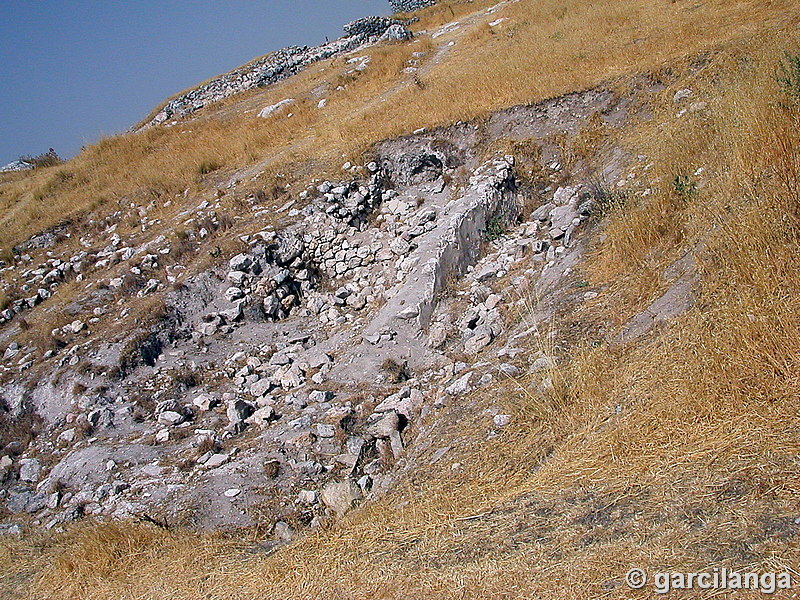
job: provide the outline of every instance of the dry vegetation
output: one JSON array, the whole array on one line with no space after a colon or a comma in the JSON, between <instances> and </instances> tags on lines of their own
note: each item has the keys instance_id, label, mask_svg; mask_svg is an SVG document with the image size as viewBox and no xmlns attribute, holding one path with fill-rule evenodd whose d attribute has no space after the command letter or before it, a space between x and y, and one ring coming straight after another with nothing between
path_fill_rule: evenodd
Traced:
<instances>
[{"instance_id":1,"label":"dry vegetation","mask_svg":"<svg viewBox=\"0 0 800 600\"><path fill-rule=\"evenodd\" d=\"M78 197L124 194L140 187L186 185L204 155L230 166L310 154L312 146L331 159L366 149L371 142L415 128L475 116L494 108L583 88L619 74L659 70L670 63L709 109L677 118L670 86L653 110L653 118L627 137L626 144L654 162L655 194L611 209L585 277L605 290L596 303L569 318L609 322L612 331L664 291L663 269L689 250L701 275L695 308L646 339L630 345L595 344L576 347L550 395L538 397L526 381L507 382L481 401L488 404L499 396L521 425L489 443L478 417L457 416L457 428L439 433L441 446L454 445L445 462L417 471L388 497L353 514L334 529L317 532L268 557L243 554L242 546L220 538L165 532L146 525L83 526L64 538L0 544L0 590L24 589L33 598L382 598L641 598L620 580L631 566L694 571L719 566L776 570L800 567L797 538L800 490L800 419L797 408L800 373L800 186L800 111L783 103L775 72L783 49L797 50L798 9L790 2L709 1L704 3L623 1L603 3L522 0L500 13L511 20L497 31L479 27L458 41L452 53L424 74L425 89L400 86L386 103L371 102L373 94L393 78L409 50L398 46L372 51L392 66L353 84L327 115L300 109L294 122L257 124L252 118L219 123L203 118L180 127L105 141L59 169L16 183L15 216L4 216L5 243L31 230L31 194L53 184L69 210L83 209ZM284 97L301 79L259 95L259 101ZM426 28L450 19L448 7L439 7L423 23ZM694 191L685 181L703 167L705 184ZM303 74L310 80L329 75L335 63ZM688 62L704 50L709 63L699 70ZM285 147L290 138L296 147L277 158L267 147ZM63 183L51 184L63 168L74 175ZM123 169L136 160L142 169Z\"/></svg>"}]
</instances>

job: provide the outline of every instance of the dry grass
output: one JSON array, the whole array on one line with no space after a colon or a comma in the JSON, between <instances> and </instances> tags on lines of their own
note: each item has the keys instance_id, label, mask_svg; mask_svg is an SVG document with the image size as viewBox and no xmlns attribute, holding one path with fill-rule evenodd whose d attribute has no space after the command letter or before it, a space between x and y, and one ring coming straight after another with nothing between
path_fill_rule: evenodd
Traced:
<instances>
[{"instance_id":1,"label":"dry grass","mask_svg":"<svg viewBox=\"0 0 800 600\"><path fill-rule=\"evenodd\" d=\"M347 67L341 58L321 63L294 78L263 91L252 92L210 108L199 117L172 128L155 128L142 133L107 139L91 147L65 165L47 169L0 186L0 247L7 249L37 231L50 227L72 215L117 203L124 198L166 198L195 184L202 163L219 165L222 170L256 163L255 174L297 173L299 178L309 174L296 164L311 164L316 172L340 165L342 155L357 157L377 141L413 130L480 116L491 110L585 88L632 69L647 70L749 32L755 23L769 24L795 18L793 3L718 0L697 6L629 0L600 5L573 0L569 2L521 2L477 21L482 24L501 14L510 20L497 27L466 28L434 40L426 38L416 44L386 46L365 51L374 58L368 69L357 77L344 75ZM234 105L264 106L288 97L298 98L291 118L257 119L253 113L222 119L210 118ZM400 77L400 70L411 51L445 48L441 55L417 76L424 87L416 86L413 77ZM334 81L336 76L353 79L342 92L331 91L327 110L317 110L308 92L321 81ZM450 9L444 4L425 13L423 24L430 30L450 19ZM483 2L453 5L454 14L461 19L465 10L491 4ZM457 42L453 48L444 47L450 40Z\"/></svg>"},{"instance_id":2,"label":"dry grass","mask_svg":"<svg viewBox=\"0 0 800 600\"><path fill-rule=\"evenodd\" d=\"M467 86L466 47L424 76L428 86L416 93L397 91L397 101L364 110L338 126L340 148L418 123L444 122L460 109L470 116L494 106L583 87L604 77L711 46L717 54L707 68L694 72L690 84L710 110L678 117L668 86L648 121L626 140L634 154L644 152L653 163L653 195L634 198L608 215L587 276L606 291L587 316L579 312L570 319L599 318L617 326L663 291L662 270L688 248L695 253L700 279L696 308L637 344L578 348L561 371L555 395L539 398L536 379L497 385L466 414L460 404L449 408L452 426L438 433L437 444L454 446L441 463L429 465L423 452L416 472L386 497L351 515L334 528L313 533L269 557L245 556L233 542L133 526L85 527L54 543L7 543L0 557L0 572L42 574L26 591L33 598L321 598L644 598L647 594L629 592L621 578L632 565L661 570L703 570L717 566L781 570L800 566L795 519L800 492L798 390L800 367L800 270L800 153L800 114L780 108L774 68L798 18L788 3L708 2L704 4L621 2L610 5L524 1L505 9L516 28L512 39L479 29L480 50L470 46L471 55L493 56L492 63L473 59L470 98L443 95ZM515 415L515 427L487 443L483 407L498 403ZM704 185L691 195L673 184L676 176L692 174L704 167ZM367 114L399 119L370 134L361 120ZM490 65L498 75L494 89L488 89ZM501 51L513 39L513 58ZM584 146L595 144L589 131Z\"/></svg>"}]
</instances>

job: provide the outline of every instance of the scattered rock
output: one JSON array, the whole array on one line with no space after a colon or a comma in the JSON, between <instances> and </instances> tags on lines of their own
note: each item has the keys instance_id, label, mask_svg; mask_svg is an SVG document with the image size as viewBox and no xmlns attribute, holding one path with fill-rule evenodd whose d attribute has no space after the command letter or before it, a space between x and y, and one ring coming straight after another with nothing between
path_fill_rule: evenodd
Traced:
<instances>
[{"instance_id":1,"label":"scattered rock","mask_svg":"<svg viewBox=\"0 0 800 600\"><path fill-rule=\"evenodd\" d=\"M511 416L506 414L499 414L494 416L493 422L496 427L504 427L510 424L511 420Z\"/></svg>"},{"instance_id":2,"label":"scattered rock","mask_svg":"<svg viewBox=\"0 0 800 600\"><path fill-rule=\"evenodd\" d=\"M230 458L228 454L217 453L219 454L213 454L202 464L208 469L213 469L223 465L228 462L229 458Z\"/></svg>"},{"instance_id":3,"label":"scattered rock","mask_svg":"<svg viewBox=\"0 0 800 600\"><path fill-rule=\"evenodd\" d=\"M325 506L331 510L340 518L349 511L361 497L361 491L356 483L349 479L339 482L331 481L324 486L321 492L321 499Z\"/></svg>"},{"instance_id":4,"label":"scattered rock","mask_svg":"<svg viewBox=\"0 0 800 600\"><path fill-rule=\"evenodd\" d=\"M24 482L33 483L38 482L41 476L41 472L42 468L39 460L34 458L22 459L18 462L20 466L19 471L19 479Z\"/></svg>"},{"instance_id":5,"label":"scattered rock","mask_svg":"<svg viewBox=\"0 0 800 600\"><path fill-rule=\"evenodd\" d=\"M453 396L462 395L475 389L471 383L473 372L468 372L445 389L446 393Z\"/></svg>"}]
</instances>

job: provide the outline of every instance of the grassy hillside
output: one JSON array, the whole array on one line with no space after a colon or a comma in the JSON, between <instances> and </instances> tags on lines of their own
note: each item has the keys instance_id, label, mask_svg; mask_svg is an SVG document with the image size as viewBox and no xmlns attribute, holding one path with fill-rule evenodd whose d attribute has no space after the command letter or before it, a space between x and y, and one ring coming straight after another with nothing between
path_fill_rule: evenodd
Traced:
<instances>
[{"instance_id":1,"label":"grassy hillside","mask_svg":"<svg viewBox=\"0 0 800 600\"><path fill-rule=\"evenodd\" d=\"M686 2L519 0L488 16L473 12L491 3L443 4L427 12L416 27L432 30L448 21L473 19L448 48L433 40L369 50L374 66L331 97L328 111L317 111L309 92L322 81L346 77L342 60L321 64L282 84L211 108L183 125L105 140L62 167L18 177L0 187L4 248L61 219L150 194L166 196L257 164L258 186L299 164L281 183L289 187L366 151L374 142L415 129L479 117L501 107L531 102L604 83L619 87L636 75L664 84L646 119L626 131L622 142L631 155L646 155L653 193L642 197L607 189L608 204L581 275L602 294L587 307L567 312L551 325L557 340L570 348L570 361L554 371L554 391L539 397L526 379L501 382L476 400L478 407L500 400L522 425L488 441L477 417L450 406L456 425L438 433L438 446L452 446L446 460L410 473L390 495L352 514L335 527L314 533L267 557L252 553L247 540L165 531L137 524L83 525L57 537L0 542L0 585L31 598L593 598L650 597L627 589L622 577L631 568L694 571L742 564L759 571L799 569L800 487L800 336L800 89L779 82L784 53L800 54L800 11L794 2L717 0ZM691 260L697 283L694 307L649 335L627 343L612 343L624 323L645 309L670 286L664 270L684 256ZM301 99L293 118L276 124L241 112L289 97ZM416 79L399 74L405 62L418 47L428 50L427 64ZM672 96L685 86L704 107L681 115ZM203 160L219 166L213 175L198 174Z\"/></svg>"}]
</instances>

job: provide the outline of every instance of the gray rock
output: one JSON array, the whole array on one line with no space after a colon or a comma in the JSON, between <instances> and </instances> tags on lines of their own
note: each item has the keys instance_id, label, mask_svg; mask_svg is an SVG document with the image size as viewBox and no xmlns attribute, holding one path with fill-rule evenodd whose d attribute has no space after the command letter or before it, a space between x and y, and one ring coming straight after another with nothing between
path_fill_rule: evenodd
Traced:
<instances>
[{"instance_id":1,"label":"gray rock","mask_svg":"<svg viewBox=\"0 0 800 600\"><path fill-rule=\"evenodd\" d=\"M5 535L10 535L16 537L21 537L22 533L22 529L19 525L10 523L2 523L0 526L0 536Z\"/></svg>"},{"instance_id":2,"label":"gray rock","mask_svg":"<svg viewBox=\"0 0 800 600\"><path fill-rule=\"evenodd\" d=\"M46 498L43 494L38 494L24 487L16 487L9 490L6 503L8 510L13 513L34 513L46 507Z\"/></svg>"},{"instance_id":3,"label":"gray rock","mask_svg":"<svg viewBox=\"0 0 800 600\"><path fill-rule=\"evenodd\" d=\"M298 494L298 501L300 504L311 505L315 504L317 501L317 492L314 490L301 490Z\"/></svg>"},{"instance_id":4,"label":"gray rock","mask_svg":"<svg viewBox=\"0 0 800 600\"><path fill-rule=\"evenodd\" d=\"M212 469L220 466L228 462L230 457L226 454L219 453L217 454L212 454L208 459L203 462L204 466L208 469Z\"/></svg>"},{"instance_id":5,"label":"gray rock","mask_svg":"<svg viewBox=\"0 0 800 600\"><path fill-rule=\"evenodd\" d=\"M5 455L0 458L0 475L10 470L13 465L13 461L10 456Z\"/></svg>"},{"instance_id":6,"label":"gray rock","mask_svg":"<svg viewBox=\"0 0 800 600\"><path fill-rule=\"evenodd\" d=\"M30 483L34 483L38 482L41 476L41 464L39 460L34 458L27 459L21 459L19 462L20 466L19 471L19 480Z\"/></svg>"},{"instance_id":7,"label":"gray rock","mask_svg":"<svg viewBox=\"0 0 800 600\"><path fill-rule=\"evenodd\" d=\"M474 279L479 282L483 282L487 281L496 277L499 270L499 266L493 263L491 263L486 265L475 275Z\"/></svg>"},{"instance_id":8,"label":"gray rock","mask_svg":"<svg viewBox=\"0 0 800 600\"><path fill-rule=\"evenodd\" d=\"M339 518L347 513L361 497L361 491L356 483L349 479L341 482L331 481L324 486L321 492L321 499L325 506L335 513Z\"/></svg>"},{"instance_id":9,"label":"gray rock","mask_svg":"<svg viewBox=\"0 0 800 600\"><path fill-rule=\"evenodd\" d=\"M177 412L168 410L161 412L158 416L158 423L163 424L161 425L176 426L184 421L184 416Z\"/></svg>"},{"instance_id":10,"label":"gray rock","mask_svg":"<svg viewBox=\"0 0 800 600\"><path fill-rule=\"evenodd\" d=\"M243 298L245 295L244 291L240 288L235 286L231 286L226 290L225 295L229 302L232 302L239 299Z\"/></svg>"},{"instance_id":11,"label":"gray rock","mask_svg":"<svg viewBox=\"0 0 800 600\"><path fill-rule=\"evenodd\" d=\"M385 400L375 407L374 412L377 413L392 411L404 416L409 421L415 418L420 411L424 402L424 396L421 391L414 389L405 388L396 394L389 396Z\"/></svg>"},{"instance_id":12,"label":"gray rock","mask_svg":"<svg viewBox=\"0 0 800 600\"><path fill-rule=\"evenodd\" d=\"M336 432L336 428L332 425L328 424L320 423L315 427L317 435L321 438L333 438Z\"/></svg>"},{"instance_id":13,"label":"gray rock","mask_svg":"<svg viewBox=\"0 0 800 600\"><path fill-rule=\"evenodd\" d=\"M399 429L399 418L397 413L393 411L387 413L376 422L367 428L367 433L377 438L388 438Z\"/></svg>"},{"instance_id":14,"label":"gray rock","mask_svg":"<svg viewBox=\"0 0 800 600\"><path fill-rule=\"evenodd\" d=\"M229 402L226 413L230 423L232 426L237 427L253 414L255 410L254 406L242 399L235 399Z\"/></svg>"},{"instance_id":15,"label":"gray rock","mask_svg":"<svg viewBox=\"0 0 800 600\"><path fill-rule=\"evenodd\" d=\"M464 394L474 389L471 383L471 379L474 373L470 371L461 377L445 389L447 394L455 396Z\"/></svg>"},{"instance_id":16,"label":"gray rock","mask_svg":"<svg viewBox=\"0 0 800 600\"><path fill-rule=\"evenodd\" d=\"M289 524L283 521L278 521L275 525L273 531L274 536L278 539L283 542L291 542L294 536L294 531Z\"/></svg>"},{"instance_id":17,"label":"gray rock","mask_svg":"<svg viewBox=\"0 0 800 600\"><path fill-rule=\"evenodd\" d=\"M408 41L412 39L413 35L411 31L405 26L398 24L394 24L389 27L380 38L380 41L384 42L388 41L392 42L403 41Z\"/></svg>"},{"instance_id":18,"label":"gray rock","mask_svg":"<svg viewBox=\"0 0 800 600\"><path fill-rule=\"evenodd\" d=\"M257 398L266 394L272 389L272 383L267 379L261 379L250 386L250 392L253 396Z\"/></svg>"},{"instance_id":19,"label":"gray rock","mask_svg":"<svg viewBox=\"0 0 800 600\"><path fill-rule=\"evenodd\" d=\"M521 373L521 369L511 364L507 363L501 363L499 367L500 372L510 377L518 377Z\"/></svg>"},{"instance_id":20,"label":"gray rock","mask_svg":"<svg viewBox=\"0 0 800 600\"><path fill-rule=\"evenodd\" d=\"M234 272L247 272L253 264L253 261L251 257L245 254L239 254L231 258L229 262L230 270Z\"/></svg>"},{"instance_id":21,"label":"gray rock","mask_svg":"<svg viewBox=\"0 0 800 600\"><path fill-rule=\"evenodd\" d=\"M263 108L257 115L261 118L267 118L269 117L283 108L292 104L295 102L295 98L287 98L267 107Z\"/></svg>"},{"instance_id":22,"label":"gray rock","mask_svg":"<svg viewBox=\"0 0 800 600\"><path fill-rule=\"evenodd\" d=\"M547 369L553 369L556 365L556 361L554 357L540 357L533 362L529 369L529 373L533 374Z\"/></svg>"},{"instance_id":23,"label":"gray rock","mask_svg":"<svg viewBox=\"0 0 800 600\"><path fill-rule=\"evenodd\" d=\"M246 421L249 424L254 424L263 428L269 425L272 420L276 418L275 411L272 406L265 406L255 411Z\"/></svg>"},{"instance_id":24,"label":"gray rock","mask_svg":"<svg viewBox=\"0 0 800 600\"><path fill-rule=\"evenodd\" d=\"M496 427L504 427L510 424L511 420L511 416L506 414L499 414L494 416L493 422Z\"/></svg>"},{"instance_id":25,"label":"gray rock","mask_svg":"<svg viewBox=\"0 0 800 600\"><path fill-rule=\"evenodd\" d=\"M336 395L331 391L315 390L309 393L309 401L318 403L331 401Z\"/></svg>"},{"instance_id":26,"label":"gray rock","mask_svg":"<svg viewBox=\"0 0 800 600\"><path fill-rule=\"evenodd\" d=\"M677 91L674 95L673 99L674 103L678 104L687 99L693 95L693 91L689 88L684 88Z\"/></svg>"},{"instance_id":27,"label":"gray rock","mask_svg":"<svg viewBox=\"0 0 800 600\"><path fill-rule=\"evenodd\" d=\"M419 305L414 305L409 307L408 307L399 312L397 316L401 319L406 320L410 320L417 317L420 313Z\"/></svg>"},{"instance_id":28,"label":"gray rock","mask_svg":"<svg viewBox=\"0 0 800 600\"><path fill-rule=\"evenodd\" d=\"M209 411L218 403L217 399L209 394L201 394L195 398L192 402L194 406L198 407L201 411Z\"/></svg>"},{"instance_id":29,"label":"gray rock","mask_svg":"<svg viewBox=\"0 0 800 600\"><path fill-rule=\"evenodd\" d=\"M480 326L474 331L474 335L467 340L464 347L466 353L469 354L474 355L480 352L493 341L494 337L491 327L486 326Z\"/></svg>"}]
</instances>

